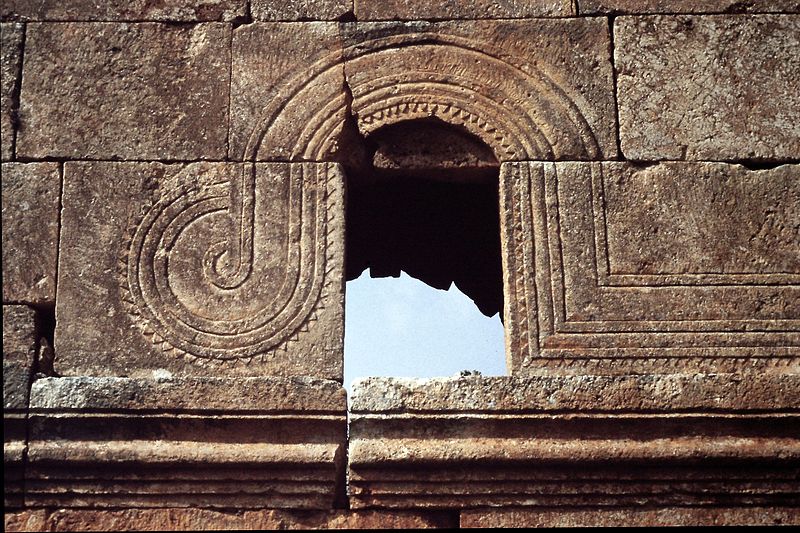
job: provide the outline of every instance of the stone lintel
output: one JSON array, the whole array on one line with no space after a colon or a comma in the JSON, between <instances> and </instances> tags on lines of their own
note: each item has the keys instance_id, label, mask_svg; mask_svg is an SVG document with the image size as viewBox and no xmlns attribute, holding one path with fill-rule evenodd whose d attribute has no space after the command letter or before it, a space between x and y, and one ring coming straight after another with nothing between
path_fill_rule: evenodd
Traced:
<instances>
[{"instance_id":1,"label":"stone lintel","mask_svg":"<svg viewBox=\"0 0 800 533\"><path fill-rule=\"evenodd\" d=\"M554 378L498 378L470 377L422 380L375 378L355 383L349 429L349 486L352 508L469 508L483 506L521 506L526 507L668 505L789 505L800 468L799 376L795 375L766 375L752 378L734 375L648 375L623 377L581 376Z\"/></svg>"},{"instance_id":2,"label":"stone lintel","mask_svg":"<svg viewBox=\"0 0 800 533\"><path fill-rule=\"evenodd\" d=\"M26 499L27 506L160 507L197 507L329 509L340 495L346 430L346 396L339 383L309 378L173 379L83 378L47 378L36 381L32 389Z\"/></svg>"}]
</instances>

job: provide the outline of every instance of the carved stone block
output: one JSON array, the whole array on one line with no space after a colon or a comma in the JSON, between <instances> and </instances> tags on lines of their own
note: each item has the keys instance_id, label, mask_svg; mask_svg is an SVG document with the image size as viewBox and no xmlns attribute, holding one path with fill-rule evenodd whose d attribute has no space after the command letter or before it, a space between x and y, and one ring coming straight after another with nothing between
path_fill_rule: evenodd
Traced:
<instances>
[{"instance_id":1,"label":"carved stone block","mask_svg":"<svg viewBox=\"0 0 800 533\"><path fill-rule=\"evenodd\" d=\"M628 159L645 160L672 159L699 160L768 159L797 159L800 155L800 56L800 17L785 15L731 16L685 16L617 17L614 22L615 50L622 152Z\"/></svg>"},{"instance_id":2,"label":"carved stone block","mask_svg":"<svg viewBox=\"0 0 800 533\"><path fill-rule=\"evenodd\" d=\"M30 436L26 482L26 506L106 507L159 507L292 508L330 509L343 490L341 484L346 433L346 394L339 383L308 378L196 378L155 380L87 377L81 378L48 378L35 381L31 391Z\"/></svg>"},{"instance_id":3,"label":"carved stone block","mask_svg":"<svg viewBox=\"0 0 800 533\"><path fill-rule=\"evenodd\" d=\"M225 158L227 133L230 25L219 23L180 25L149 23L126 24L90 23L30 24L26 30L25 53L25 74L22 82L20 116L21 124L17 140L17 156L31 158L58 157L88 159L219 159Z\"/></svg>"},{"instance_id":4,"label":"carved stone block","mask_svg":"<svg viewBox=\"0 0 800 533\"><path fill-rule=\"evenodd\" d=\"M690 375L588 376L508 378L463 377L427 379L370 378L353 384L349 431L349 486L351 507L475 509L482 507L514 507L539 511L549 509L567 516L577 508L615 510L694 506L778 508L773 516L780 519L783 506L798 510L796 495L800 463L800 421L798 417L800 376L768 374L745 377L733 374L698 374Z\"/></svg>"},{"instance_id":5,"label":"carved stone block","mask_svg":"<svg viewBox=\"0 0 800 533\"><path fill-rule=\"evenodd\" d=\"M342 63L341 38L338 24L331 22L306 23L255 23L239 27L234 31L232 58L230 157L239 160L271 160L322 161L336 159L347 116L347 103Z\"/></svg>"},{"instance_id":6,"label":"carved stone block","mask_svg":"<svg viewBox=\"0 0 800 533\"><path fill-rule=\"evenodd\" d=\"M575 15L572 0L505 0L501 1L481 0L452 0L444 2L432 2L421 0L355 0L355 15L359 21L380 20L419 20L442 19L496 19L539 17L566 17Z\"/></svg>"},{"instance_id":7,"label":"carved stone block","mask_svg":"<svg viewBox=\"0 0 800 533\"><path fill-rule=\"evenodd\" d=\"M352 12L353 0L287 0L279 2L272 0L251 0L250 9L255 20L264 21L328 20L336 20Z\"/></svg>"},{"instance_id":8,"label":"carved stone block","mask_svg":"<svg viewBox=\"0 0 800 533\"><path fill-rule=\"evenodd\" d=\"M668 14L691 13L800 13L800 3L796 0L760 0L748 2L743 2L739 0L705 0L701 1L693 0L578 0L578 8L581 15L606 14L612 13L617 14L625 13L634 14L650 14L663 13Z\"/></svg>"},{"instance_id":9,"label":"carved stone block","mask_svg":"<svg viewBox=\"0 0 800 533\"><path fill-rule=\"evenodd\" d=\"M247 0L162 0L155 2L148 0L105 0L101 3L94 0L39 0L35 2L28 0L4 0L0 12L0 18L27 21L131 21L136 22L149 21L231 21L245 14Z\"/></svg>"},{"instance_id":10,"label":"carved stone block","mask_svg":"<svg viewBox=\"0 0 800 533\"><path fill-rule=\"evenodd\" d=\"M61 177L58 163L2 163L2 286L4 302L40 304L53 304L55 300L59 229L59 212Z\"/></svg>"},{"instance_id":11,"label":"carved stone block","mask_svg":"<svg viewBox=\"0 0 800 533\"><path fill-rule=\"evenodd\" d=\"M4 305L2 309L3 339L3 424L4 450L4 506L21 506L23 496L23 481L27 434L26 423L30 384L38 348L35 315L34 311L26 306L14 305Z\"/></svg>"},{"instance_id":12,"label":"carved stone block","mask_svg":"<svg viewBox=\"0 0 800 533\"><path fill-rule=\"evenodd\" d=\"M268 375L306 375L342 380L343 328L343 175L335 164L277 164L197 163L187 165L147 163L66 163L56 329L56 370L63 374L144 377L171 375L259 376Z\"/></svg>"},{"instance_id":13,"label":"carved stone block","mask_svg":"<svg viewBox=\"0 0 800 533\"><path fill-rule=\"evenodd\" d=\"M371 23L250 24L234 31L233 56L231 155L238 160L338 161L355 165L364 139L381 128L408 120L440 120L467 131L488 145L499 160L542 159L568 159L593 160L617 156L609 27L600 19L569 20Z\"/></svg>"},{"instance_id":14,"label":"carved stone block","mask_svg":"<svg viewBox=\"0 0 800 533\"><path fill-rule=\"evenodd\" d=\"M23 24L3 23L0 27L0 160L5 161L13 158L13 150L15 129L16 97L17 84L19 79L21 60L21 49L24 32Z\"/></svg>"},{"instance_id":15,"label":"carved stone block","mask_svg":"<svg viewBox=\"0 0 800 533\"><path fill-rule=\"evenodd\" d=\"M787 165L771 170L755 171L722 163L664 163L645 167L613 162L605 163L511 163L502 167L501 178L508 365L514 373L628 373L676 371L742 371L750 368L797 372L800 353L800 225L800 165Z\"/></svg>"},{"instance_id":16,"label":"carved stone block","mask_svg":"<svg viewBox=\"0 0 800 533\"><path fill-rule=\"evenodd\" d=\"M499 161L530 159L603 159L616 157L615 125L609 31L606 21L595 19L555 20L426 22L349 24L345 26L345 72L352 97L351 110L361 135L367 137L382 127L409 120L440 120L466 130L490 147Z\"/></svg>"}]
</instances>

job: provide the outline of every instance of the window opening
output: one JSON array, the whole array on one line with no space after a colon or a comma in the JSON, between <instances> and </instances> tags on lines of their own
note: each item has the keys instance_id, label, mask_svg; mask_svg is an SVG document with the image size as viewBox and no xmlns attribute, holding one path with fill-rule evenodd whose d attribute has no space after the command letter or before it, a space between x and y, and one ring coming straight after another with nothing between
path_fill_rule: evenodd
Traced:
<instances>
[{"instance_id":1,"label":"window opening","mask_svg":"<svg viewBox=\"0 0 800 533\"><path fill-rule=\"evenodd\" d=\"M345 385L354 377L372 375L422 377L450 375L462 370L478 370L485 374L503 374L505 365L502 319L503 299L498 190L500 166L489 148L468 132L435 119L403 122L377 130L366 141L366 163L347 169L346 278Z\"/></svg>"}]
</instances>

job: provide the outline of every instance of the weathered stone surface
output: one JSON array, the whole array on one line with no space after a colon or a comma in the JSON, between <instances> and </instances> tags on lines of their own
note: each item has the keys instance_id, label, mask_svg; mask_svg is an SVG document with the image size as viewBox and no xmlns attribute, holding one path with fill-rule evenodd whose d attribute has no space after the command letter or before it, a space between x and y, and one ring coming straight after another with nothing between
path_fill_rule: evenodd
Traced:
<instances>
[{"instance_id":1,"label":"weathered stone surface","mask_svg":"<svg viewBox=\"0 0 800 533\"><path fill-rule=\"evenodd\" d=\"M738 0L705 0L701 1L693 0L578 0L578 8L581 15L614 13L639 14L655 14L662 13L667 14L690 13L800 13L800 3L796 0L760 0L745 2Z\"/></svg>"},{"instance_id":2,"label":"weathered stone surface","mask_svg":"<svg viewBox=\"0 0 800 533\"><path fill-rule=\"evenodd\" d=\"M339 167L332 164L268 164L200 163L173 166L153 163L66 163L56 330L56 370L65 375L156 377L170 374L220 376L305 375L342 380L343 323L343 177Z\"/></svg>"},{"instance_id":3,"label":"weathered stone surface","mask_svg":"<svg viewBox=\"0 0 800 533\"><path fill-rule=\"evenodd\" d=\"M410 529L458 527L458 520L448 513L392 511L292 511L270 509L266 510L220 511L208 509L192 509L173 508L165 509L98 510L80 509L60 509L50 512L41 510L6 513L6 531L147 531L170 530L264 530L299 529Z\"/></svg>"},{"instance_id":4,"label":"weathered stone surface","mask_svg":"<svg viewBox=\"0 0 800 533\"><path fill-rule=\"evenodd\" d=\"M461 512L460 528L515 528L538 527L628 527L681 526L786 525L800 524L800 508L796 507L672 507L656 509L634 508L624 509L573 510L569 509L491 509L465 510Z\"/></svg>"},{"instance_id":5,"label":"weathered stone surface","mask_svg":"<svg viewBox=\"0 0 800 533\"><path fill-rule=\"evenodd\" d=\"M584 376L546 383L534 377L528 385L515 378L468 377L426 380L375 378L355 384L349 429L349 488L352 508L465 508L509 506L639 508L703 505L718 507L796 505L797 476L800 472L800 449L798 376L762 376L765 381L750 390L741 387L742 376L654 376L618 377ZM771 394L784 389L791 391L765 407Z\"/></svg>"},{"instance_id":6,"label":"weathered stone surface","mask_svg":"<svg viewBox=\"0 0 800 533\"><path fill-rule=\"evenodd\" d=\"M4 487L4 506L18 507L22 505L24 468L26 445L26 419L30 384L37 353L37 335L34 311L28 307L17 305L4 305L2 310L3 338L3 395Z\"/></svg>"},{"instance_id":7,"label":"weathered stone surface","mask_svg":"<svg viewBox=\"0 0 800 533\"><path fill-rule=\"evenodd\" d=\"M132 411L174 410L245 411L261 412L274 411L321 412L325 411L342 412L346 410L345 390L337 382L305 377L284 378L260 377L231 379L215 378L150 379L73 377L69 378L48 378L37 380L33 385L35 400L33 407L38 410L57 409L80 411L108 409Z\"/></svg>"},{"instance_id":8,"label":"weathered stone surface","mask_svg":"<svg viewBox=\"0 0 800 533\"><path fill-rule=\"evenodd\" d=\"M31 390L30 426L26 480L26 504L30 506L148 507L287 508L330 509L340 496L346 429L346 397L339 383L308 378L188 379L139 380L83 377L37 379Z\"/></svg>"},{"instance_id":9,"label":"weathered stone surface","mask_svg":"<svg viewBox=\"0 0 800 533\"><path fill-rule=\"evenodd\" d=\"M57 157L92 159L219 159L225 158L227 133L230 25L219 23L176 25L152 23L127 24L91 23L28 24L25 45L25 73L21 89L20 128L17 138L17 156L30 158Z\"/></svg>"},{"instance_id":10,"label":"weathered stone surface","mask_svg":"<svg viewBox=\"0 0 800 533\"><path fill-rule=\"evenodd\" d=\"M501 194L506 304L507 352L513 373L561 373L724 372L756 368L773 371L798 371L800 300L798 292L800 234L797 223L800 203L800 167L792 164L758 172L723 163L664 163L645 167L613 163L525 163L504 165L501 174Z\"/></svg>"},{"instance_id":11,"label":"weathered stone surface","mask_svg":"<svg viewBox=\"0 0 800 533\"><path fill-rule=\"evenodd\" d=\"M254 19L260 21L337 20L352 12L353 6L353 0L289 0L278 2L271 0L251 0L250 10Z\"/></svg>"},{"instance_id":12,"label":"weathered stone surface","mask_svg":"<svg viewBox=\"0 0 800 533\"><path fill-rule=\"evenodd\" d=\"M787 15L685 16L619 17L614 21L615 50L622 152L628 159L645 160L672 159L701 160L770 159L797 159L800 154L800 56L796 52L800 45L800 18Z\"/></svg>"},{"instance_id":13,"label":"weathered stone surface","mask_svg":"<svg viewBox=\"0 0 800 533\"><path fill-rule=\"evenodd\" d=\"M8 512L4 512L4 530L9 532L14 531L18 532L29 531L47 531L47 525L46 521L48 513L47 510L40 509L34 510L25 510Z\"/></svg>"},{"instance_id":14,"label":"weathered stone surface","mask_svg":"<svg viewBox=\"0 0 800 533\"><path fill-rule=\"evenodd\" d=\"M55 301L56 277L59 231L59 211L61 178L58 163L2 163L2 246L3 302L51 304Z\"/></svg>"},{"instance_id":15,"label":"weathered stone surface","mask_svg":"<svg viewBox=\"0 0 800 533\"><path fill-rule=\"evenodd\" d=\"M4 23L0 25L0 160L5 161L13 158L14 137L16 108L18 104L16 91L19 77L21 62L21 49L24 30L22 24Z\"/></svg>"},{"instance_id":16,"label":"weathered stone surface","mask_svg":"<svg viewBox=\"0 0 800 533\"><path fill-rule=\"evenodd\" d=\"M439 120L465 130L485 143L500 161L527 159L598 159L616 157L615 127L609 32L606 21L598 19L536 20L380 23L345 24L345 73L352 98L351 107L361 136L368 137L384 127L410 120Z\"/></svg>"},{"instance_id":17,"label":"weathered stone surface","mask_svg":"<svg viewBox=\"0 0 800 533\"><path fill-rule=\"evenodd\" d=\"M796 374L772 374L745 376L733 374L659 374L661 375L599 376L586 375L576 376L485 377L413 379L405 378L368 378L355 381L350 410L354 413L396 412L427 413L474 411L513 412L557 412L591 409L599 411L622 410L648 412L723 410L767 410L777 407L793 408L800 405L800 376Z\"/></svg>"},{"instance_id":18,"label":"weathered stone surface","mask_svg":"<svg viewBox=\"0 0 800 533\"><path fill-rule=\"evenodd\" d=\"M239 27L234 31L232 60L230 156L235 159L252 160L333 160L340 151L339 143L347 117L346 98L341 50L341 38L338 24L331 22L310 22L306 23L255 23ZM315 131L320 125L308 117L316 107L324 107L324 131ZM321 141L326 145L311 153L309 145L316 147Z\"/></svg>"},{"instance_id":19,"label":"weathered stone surface","mask_svg":"<svg viewBox=\"0 0 800 533\"><path fill-rule=\"evenodd\" d=\"M415 20L493 18L561 17L571 16L575 14L572 0L450 0L438 2L430 2L422 0L355 0L355 14L358 20Z\"/></svg>"},{"instance_id":20,"label":"weathered stone surface","mask_svg":"<svg viewBox=\"0 0 800 533\"><path fill-rule=\"evenodd\" d=\"M252 24L234 31L233 58L231 155L237 159L329 161L358 165L365 138L384 127L410 120L442 121L465 130L489 146L498 160L541 159L599 159L617 156L609 26L601 19L569 20L373 23Z\"/></svg>"},{"instance_id":21,"label":"weathered stone surface","mask_svg":"<svg viewBox=\"0 0 800 533\"><path fill-rule=\"evenodd\" d=\"M42 21L229 21L244 16L246 9L246 0L161 0L157 2L146 0L105 0L101 2L94 0L41 0L34 2L27 0L4 0L0 12L1 20Z\"/></svg>"},{"instance_id":22,"label":"weathered stone surface","mask_svg":"<svg viewBox=\"0 0 800 533\"><path fill-rule=\"evenodd\" d=\"M37 349L37 335L34 311L26 306L16 305L3 305L3 390L4 410L14 409L23 410L27 408L30 382Z\"/></svg>"}]
</instances>

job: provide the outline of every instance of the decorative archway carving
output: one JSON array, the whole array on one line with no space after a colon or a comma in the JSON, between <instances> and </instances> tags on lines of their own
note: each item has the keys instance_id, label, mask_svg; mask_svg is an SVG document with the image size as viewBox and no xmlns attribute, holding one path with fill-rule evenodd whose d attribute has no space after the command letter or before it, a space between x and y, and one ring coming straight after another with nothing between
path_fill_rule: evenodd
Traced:
<instances>
[{"instance_id":1,"label":"decorative archway carving","mask_svg":"<svg viewBox=\"0 0 800 533\"><path fill-rule=\"evenodd\" d=\"M283 349L313 325L331 287L342 284L342 172L332 164L338 159L344 122L353 116L362 136L400 121L433 117L467 130L487 144L500 162L525 160L598 159L601 151L593 131L568 92L536 66L487 45L458 37L425 32L370 39L326 56L285 83L279 95L270 101L254 126L237 172L210 181L187 174L151 204L133 230L124 262L123 288L136 323L165 351L175 351L203 364L237 364ZM265 171L263 148L277 145L289 147L290 163L270 163L279 171ZM265 187L285 187L285 195L270 200L282 219L272 220L262 204L269 195ZM270 236L264 224L280 224L285 229ZM341 88L343 68L350 91ZM204 224L208 231L195 230Z\"/></svg>"}]
</instances>

